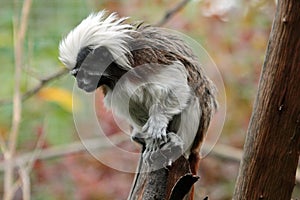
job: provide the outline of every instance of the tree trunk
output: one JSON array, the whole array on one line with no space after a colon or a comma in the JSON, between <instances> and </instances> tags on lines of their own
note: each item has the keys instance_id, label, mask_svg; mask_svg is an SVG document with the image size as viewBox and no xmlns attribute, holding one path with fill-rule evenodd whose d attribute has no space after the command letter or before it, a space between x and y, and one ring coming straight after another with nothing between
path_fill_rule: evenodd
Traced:
<instances>
[{"instance_id":1,"label":"tree trunk","mask_svg":"<svg viewBox=\"0 0 300 200\"><path fill-rule=\"evenodd\" d=\"M291 199L293 188L295 184L295 175L299 157L300 147L300 42L300 0L279 0L271 34L259 84L259 88L248 131L244 149L244 153L240 168L233 199L267 199L286 200Z\"/></svg>"}]
</instances>

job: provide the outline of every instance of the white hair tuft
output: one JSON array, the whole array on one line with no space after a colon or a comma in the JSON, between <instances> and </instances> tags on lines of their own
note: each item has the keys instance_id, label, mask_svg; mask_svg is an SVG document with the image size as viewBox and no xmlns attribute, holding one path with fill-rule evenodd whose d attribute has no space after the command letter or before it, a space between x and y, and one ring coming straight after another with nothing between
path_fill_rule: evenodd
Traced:
<instances>
[{"instance_id":1,"label":"white hair tuft","mask_svg":"<svg viewBox=\"0 0 300 200\"><path fill-rule=\"evenodd\" d=\"M118 18L115 12L111 14L105 18L105 11L99 11L101 12L91 14L85 19L76 27L60 42L59 47L59 59L70 69L75 68L77 56L81 49L88 46L92 49L95 49L101 46L104 46L110 51L117 63L126 68L131 68L128 59L124 54L128 53L130 56L130 50L126 44L126 40L132 37L127 33L134 31L131 24L122 24L128 17Z\"/></svg>"}]
</instances>

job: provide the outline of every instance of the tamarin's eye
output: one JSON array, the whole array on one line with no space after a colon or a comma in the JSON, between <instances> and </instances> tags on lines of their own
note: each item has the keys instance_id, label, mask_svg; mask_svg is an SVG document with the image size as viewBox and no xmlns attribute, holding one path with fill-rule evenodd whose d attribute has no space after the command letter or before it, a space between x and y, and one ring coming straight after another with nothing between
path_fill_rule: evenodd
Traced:
<instances>
[{"instance_id":1,"label":"tamarin's eye","mask_svg":"<svg viewBox=\"0 0 300 200\"><path fill-rule=\"evenodd\" d=\"M79 70L78 68L74 68L76 69L72 69L70 72L70 74L76 77L77 74Z\"/></svg>"}]
</instances>

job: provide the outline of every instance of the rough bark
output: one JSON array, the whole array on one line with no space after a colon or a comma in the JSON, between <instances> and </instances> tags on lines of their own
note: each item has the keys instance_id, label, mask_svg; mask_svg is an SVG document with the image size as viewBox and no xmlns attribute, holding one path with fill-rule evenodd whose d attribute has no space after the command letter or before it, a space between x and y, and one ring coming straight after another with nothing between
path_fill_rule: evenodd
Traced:
<instances>
[{"instance_id":1,"label":"rough bark","mask_svg":"<svg viewBox=\"0 0 300 200\"><path fill-rule=\"evenodd\" d=\"M295 175L299 157L300 145L300 58L300 0L283 0L278 2L276 14L269 40L268 46L260 80L258 92L246 138L243 157L233 199L269 199L284 200L291 199L293 188L295 184Z\"/></svg>"},{"instance_id":2,"label":"rough bark","mask_svg":"<svg viewBox=\"0 0 300 200\"><path fill-rule=\"evenodd\" d=\"M155 171L148 172L142 173L138 175L137 179L132 191L131 197L129 197L129 200L181 200L185 199L187 200L192 199L191 189L193 186L193 184L200 178L191 174L191 172L188 161L182 156L174 162L171 167L159 169ZM145 167L142 163L141 170L143 172Z\"/></svg>"}]
</instances>

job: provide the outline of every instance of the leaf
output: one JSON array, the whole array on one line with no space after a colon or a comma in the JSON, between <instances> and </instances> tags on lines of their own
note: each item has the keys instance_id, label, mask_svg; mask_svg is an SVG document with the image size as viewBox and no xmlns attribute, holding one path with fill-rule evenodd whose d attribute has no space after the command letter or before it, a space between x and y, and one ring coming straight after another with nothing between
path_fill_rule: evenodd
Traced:
<instances>
[{"instance_id":1,"label":"leaf","mask_svg":"<svg viewBox=\"0 0 300 200\"><path fill-rule=\"evenodd\" d=\"M73 101L72 97L72 93L69 91L61 88L53 87L46 87L48 88L44 88L38 93L38 97L43 100L57 103L60 106L64 109L70 112L72 112ZM76 107L78 106L73 106Z\"/></svg>"},{"instance_id":2,"label":"leaf","mask_svg":"<svg viewBox=\"0 0 300 200\"><path fill-rule=\"evenodd\" d=\"M178 180L172 190L171 197L170 196L169 200L179 200L184 198L186 194L188 194L194 184L194 183L201 177L193 175L191 173L187 173Z\"/></svg>"}]
</instances>

